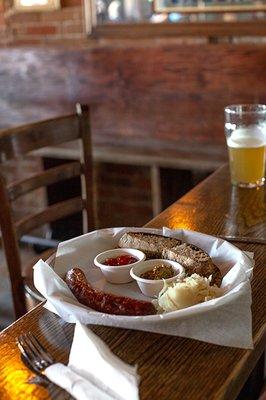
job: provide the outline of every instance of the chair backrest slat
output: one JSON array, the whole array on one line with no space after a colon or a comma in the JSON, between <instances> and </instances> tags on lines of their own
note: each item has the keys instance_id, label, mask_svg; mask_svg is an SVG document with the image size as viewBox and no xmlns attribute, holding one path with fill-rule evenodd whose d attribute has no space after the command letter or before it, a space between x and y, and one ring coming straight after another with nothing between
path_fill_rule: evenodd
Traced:
<instances>
[{"instance_id":1,"label":"chair backrest slat","mask_svg":"<svg viewBox=\"0 0 266 400\"><path fill-rule=\"evenodd\" d=\"M48 207L46 209L34 214L21 219L15 222L15 226L17 234L18 239L25 234L45 224L46 223L50 223L73 214L79 212L84 208L84 202L80 197L76 197L71 199L59 202Z\"/></svg>"},{"instance_id":2,"label":"chair backrest slat","mask_svg":"<svg viewBox=\"0 0 266 400\"><path fill-rule=\"evenodd\" d=\"M82 172L82 167L80 162L76 161L68 164L64 164L56 167L51 168L29 178L19 182L10 183L7 187L8 198L12 201L23 195L40 187L49 185L65 180L79 176Z\"/></svg>"},{"instance_id":3,"label":"chair backrest slat","mask_svg":"<svg viewBox=\"0 0 266 400\"><path fill-rule=\"evenodd\" d=\"M10 129L4 130L0 132L0 163L10 159L18 158L30 152L43 147L50 146L55 146L59 144L77 139L80 137L79 121L75 115L70 115L40 122L41 123L35 123L28 125Z\"/></svg>"}]
</instances>

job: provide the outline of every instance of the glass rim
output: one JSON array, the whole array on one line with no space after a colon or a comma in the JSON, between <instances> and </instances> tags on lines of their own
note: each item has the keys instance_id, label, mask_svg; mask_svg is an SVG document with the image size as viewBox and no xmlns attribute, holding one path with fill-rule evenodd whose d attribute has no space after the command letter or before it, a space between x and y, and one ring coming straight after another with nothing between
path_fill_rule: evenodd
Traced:
<instances>
[{"instance_id":1,"label":"glass rim","mask_svg":"<svg viewBox=\"0 0 266 400\"><path fill-rule=\"evenodd\" d=\"M224 108L224 112L230 114L250 114L259 113L261 114L266 113L266 104L231 104L233 105L229 105Z\"/></svg>"}]
</instances>

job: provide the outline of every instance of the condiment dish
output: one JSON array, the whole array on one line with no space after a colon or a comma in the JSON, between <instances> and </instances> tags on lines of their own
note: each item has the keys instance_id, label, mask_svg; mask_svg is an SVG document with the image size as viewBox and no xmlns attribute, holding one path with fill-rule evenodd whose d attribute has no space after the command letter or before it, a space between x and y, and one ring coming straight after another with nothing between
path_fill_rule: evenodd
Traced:
<instances>
[{"instance_id":1,"label":"condiment dish","mask_svg":"<svg viewBox=\"0 0 266 400\"><path fill-rule=\"evenodd\" d=\"M123 248L118 248L105 251L97 255L94 259L94 264L101 269L102 272L108 282L117 284L126 283L133 281L133 277L131 277L130 273L130 269L135 266L144 261L146 257L144 253L140 250ZM124 259L128 257L126 256L133 257L137 260L134 262L119 265L119 259L117 258L122 256ZM113 265L107 264L109 261ZM118 263L115 264L116 260Z\"/></svg>"},{"instance_id":2,"label":"condiment dish","mask_svg":"<svg viewBox=\"0 0 266 400\"><path fill-rule=\"evenodd\" d=\"M139 263L131 267L130 274L133 279L135 279L141 291L145 296L152 297L158 297L159 293L163 288L165 282L169 283L176 280L176 279L184 274L184 269L182 265L174 261L167 260L163 259L153 259L151 260L147 260ZM154 267L162 264L167 266L171 266L174 271L174 276L170 278L164 279L145 279L141 277L142 274L153 269Z\"/></svg>"}]
</instances>

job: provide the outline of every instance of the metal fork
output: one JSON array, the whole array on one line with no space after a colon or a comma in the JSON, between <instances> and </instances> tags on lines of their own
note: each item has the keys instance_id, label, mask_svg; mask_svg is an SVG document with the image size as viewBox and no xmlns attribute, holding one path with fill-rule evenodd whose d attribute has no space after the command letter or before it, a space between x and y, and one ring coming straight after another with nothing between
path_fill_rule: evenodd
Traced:
<instances>
[{"instance_id":1,"label":"metal fork","mask_svg":"<svg viewBox=\"0 0 266 400\"><path fill-rule=\"evenodd\" d=\"M73 399L73 397L63 389L48 380L48 379L45 375L44 370L49 366L56 362L51 354L30 331L21 335L17 339L17 344L22 356L22 359L26 366L38 375L39 379L32 379L29 383L45 385L50 393L51 397L57 400L61 398L65 400L68 399Z\"/></svg>"},{"instance_id":2,"label":"metal fork","mask_svg":"<svg viewBox=\"0 0 266 400\"><path fill-rule=\"evenodd\" d=\"M55 361L51 354L47 351L35 336L31 332L20 335L18 338L17 343L18 347L22 354L22 355L27 363L31 368L35 372L40 375L44 376L43 371L49 366L56 362Z\"/></svg>"}]
</instances>

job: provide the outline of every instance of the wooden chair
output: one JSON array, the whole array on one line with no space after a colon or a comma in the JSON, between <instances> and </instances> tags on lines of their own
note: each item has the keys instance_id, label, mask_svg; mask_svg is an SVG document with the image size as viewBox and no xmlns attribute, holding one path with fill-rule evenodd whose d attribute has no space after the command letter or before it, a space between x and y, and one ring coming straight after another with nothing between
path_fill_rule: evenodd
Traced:
<instances>
[{"instance_id":1,"label":"wooden chair","mask_svg":"<svg viewBox=\"0 0 266 400\"><path fill-rule=\"evenodd\" d=\"M2 131L0 133L0 223L2 238L2 242L5 252L10 277L12 293L16 318L20 317L27 311L26 302L26 294L35 292L35 297L41 299L32 282L32 267L35 262L28 266L22 265L19 247L19 241L22 236L43 225L58 220L75 213L85 210L87 226L85 230L92 230L94 226L94 201L93 176L89 110L88 106L77 105L77 113L75 114L56 118ZM72 162L48 169L29 178L7 184L1 171L1 167L6 161L19 159L27 154L48 146L54 146L80 138L81 145L81 162L77 161ZM19 197L39 188L78 176L81 177L82 196L60 202L47 207L40 212L32 214L15 221L12 209L12 202ZM51 249L41 254L37 257L45 259L56 249Z\"/></svg>"}]
</instances>

